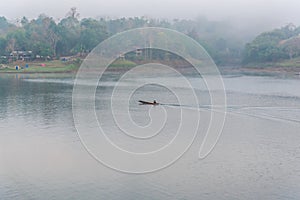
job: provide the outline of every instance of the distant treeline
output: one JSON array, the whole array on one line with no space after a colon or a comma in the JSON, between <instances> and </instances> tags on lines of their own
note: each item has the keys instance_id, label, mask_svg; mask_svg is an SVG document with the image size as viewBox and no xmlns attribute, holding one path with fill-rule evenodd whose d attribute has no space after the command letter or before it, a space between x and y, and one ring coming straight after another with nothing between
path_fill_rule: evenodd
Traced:
<instances>
[{"instance_id":1,"label":"distant treeline","mask_svg":"<svg viewBox=\"0 0 300 200\"><path fill-rule=\"evenodd\" d=\"M205 47L217 63L235 63L239 60L243 47L244 43L231 34L230 24L223 22L219 22L209 21L205 18L199 18L196 20L171 20L151 19L144 17L125 18L113 19L106 18L96 19L89 18L79 19L79 15L76 8L72 8L65 17L59 21L55 21L52 17L42 14L35 19L29 20L25 17L19 20L18 25L9 23L5 17L0 17L0 56L7 56L14 51L31 51L33 56L58 58L62 56L66 56L75 55L79 53L86 53L92 50L98 44L105 39L119 32L134 28L150 26L162 27L174 29L184 33L192 37Z\"/></svg>"},{"instance_id":2,"label":"distant treeline","mask_svg":"<svg viewBox=\"0 0 300 200\"><path fill-rule=\"evenodd\" d=\"M29 52L33 59L37 58L48 58L55 59L64 56L68 56L80 54L86 54L102 41L111 36L119 32L134 28L143 27L162 27L174 29L184 33L196 40L204 47L213 58L217 64L224 65L238 64L241 63L273 61L279 59L293 58L299 55L300 43L299 35L300 29L291 25L270 32L264 33L255 38L251 43L246 44L245 40L234 32L234 28L227 22L210 21L205 18L199 18L195 20L180 20L176 19L172 21L142 17L112 19L106 18L95 19L89 18L79 19L79 14L75 8L71 8L66 17L58 21L44 14L39 15L36 19L28 20L25 16L17 22L19 23L9 23L5 17L0 17L0 63L7 62L11 54L18 51Z\"/></svg>"}]
</instances>

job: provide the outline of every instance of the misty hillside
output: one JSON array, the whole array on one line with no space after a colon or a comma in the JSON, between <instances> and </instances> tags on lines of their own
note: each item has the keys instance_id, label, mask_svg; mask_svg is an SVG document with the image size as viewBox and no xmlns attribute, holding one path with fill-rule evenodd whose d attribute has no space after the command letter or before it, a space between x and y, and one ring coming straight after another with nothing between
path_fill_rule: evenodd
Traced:
<instances>
[{"instance_id":1,"label":"misty hillside","mask_svg":"<svg viewBox=\"0 0 300 200\"><path fill-rule=\"evenodd\" d=\"M292 23L281 28L271 31L262 33L255 38L252 42L246 44L244 52L243 61L245 64L254 62L258 63L263 62L274 62L287 59L292 59L300 56L300 27L296 27Z\"/></svg>"},{"instance_id":2,"label":"misty hillside","mask_svg":"<svg viewBox=\"0 0 300 200\"><path fill-rule=\"evenodd\" d=\"M231 23L224 21L210 21L204 17L200 17L194 20L178 19L170 20L165 20L142 17L120 18L116 19L104 18L97 19L89 18L80 19L76 8L72 8L63 19L56 21L51 17L44 14L39 15L36 19L28 20L25 16L15 24L9 23L5 17L0 17L0 63L7 63L9 55L15 51L28 51L33 58L37 56L50 59L57 59L63 56L70 56L80 54L86 54L102 41L111 36L119 32L134 28L143 27L163 27L177 30L191 37L200 43L208 52L218 65L235 65L275 61L283 59L289 59L299 56L300 40L299 35L300 29L290 24L284 27L272 31L259 34L253 41L249 42L249 35L240 34L236 28Z\"/></svg>"}]
</instances>

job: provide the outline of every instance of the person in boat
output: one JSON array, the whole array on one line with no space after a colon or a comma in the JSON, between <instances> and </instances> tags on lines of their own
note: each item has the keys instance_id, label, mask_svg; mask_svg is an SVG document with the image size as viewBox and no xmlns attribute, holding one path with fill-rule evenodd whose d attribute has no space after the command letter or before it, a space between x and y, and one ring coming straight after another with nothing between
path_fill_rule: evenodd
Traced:
<instances>
[{"instance_id":1,"label":"person in boat","mask_svg":"<svg viewBox=\"0 0 300 200\"><path fill-rule=\"evenodd\" d=\"M140 104L146 104L150 105L148 104L153 105L159 105L159 103L155 100L152 102L145 101L139 100Z\"/></svg>"}]
</instances>

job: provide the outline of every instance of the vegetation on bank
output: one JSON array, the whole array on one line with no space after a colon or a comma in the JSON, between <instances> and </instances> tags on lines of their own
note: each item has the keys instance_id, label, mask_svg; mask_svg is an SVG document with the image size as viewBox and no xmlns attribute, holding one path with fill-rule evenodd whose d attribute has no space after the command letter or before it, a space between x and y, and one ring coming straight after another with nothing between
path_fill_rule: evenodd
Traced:
<instances>
[{"instance_id":1,"label":"vegetation on bank","mask_svg":"<svg viewBox=\"0 0 300 200\"><path fill-rule=\"evenodd\" d=\"M30 20L25 17L20 18L17 23L11 23L4 17L0 17L0 63L10 63L18 59L24 59L27 61L32 61L36 59L43 60L59 59L62 57L75 56L73 55L85 56L97 45L102 41L117 33L134 28L147 27L162 27L176 30L186 34L201 43L218 64L223 64L236 63L239 59L240 52L242 51L244 43L243 39L232 34L231 25L227 22L210 21L203 17L200 17L194 20L178 19L170 20L156 19L144 17L118 18L120 19L100 18L101 19L86 18L80 19L79 14L76 8L72 8L65 17L58 21L49 16L42 14L35 19ZM20 52L27 55L18 55Z\"/></svg>"},{"instance_id":2,"label":"vegetation on bank","mask_svg":"<svg viewBox=\"0 0 300 200\"><path fill-rule=\"evenodd\" d=\"M254 40L246 44L244 51L243 60L243 64L248 65L248 64L253 65L262 65L260 66L268 65L291 66L299 65L298 60L300 53L300 27L297 27L292 24L287 25L281 28L259 34Z\"/></svg>"},{"instance_id":3,"label":"vegetation on bank","mask_svg":"<svg viewBox=\"0 0 300 200\"><path fill-rule=\"evenodd\" d=\"M58 60L53 60L55 61L41 62L29 62L25 64L18 64L14 63L6 65L1 65L0 69L0 73L63 73L76 72L80 65L79 63L64 63ZM18 66L18 69L16 69L16 66ZM27 65L28 67L25 66Z\"/></svg>"},{"instance_id":4,"label":"vegetation on bank","mask_svg":"<svg viewBox=\"0 0 300 200\"><path fill-rule=\"evenodd\" d=\"M291 24L266 32L260 34L249 42L249 37L244 37L234 30L230 23L224 22L210 21L202 17L192 20L179 19L169 20L153 19L145 17L123 18L116 19L104 18L96 19L88 18L80 19L77 9L72 7L65 17L59 21L55 21L52 17L42 14L35 19L30 20L24 17L16 23L11 23L4 17L0 17L0 64L7 66L0 69L0 72L67 72L76 70L80 64L69 62L69 58L82 59L98 44L109 37L119 32L134 28L145 27L161 27L173 29L181 32L191 37L201 44L209 53L217 65L235 65L269 67L269 66L290 67L295 67L299 66L300 53L300 28ZM111 67L131 67L145 62L149 57L154 60L159 60L171 63L176 63L179 59L164 52L146 50L148 53L142 54L138 57L136 52L125 54L124 58L113 63ZM17 70L14 69L18 62L30 63L30 67ZM46 63L46 66L42 67L35 63Z\"/></svg>"},{"instance_id":5,"label":"vegetation on bank","mask_svg":"<svg viewBox=\"0 0 300 200\"><path fill-rule=\"evenodd\" d=\"M115 68L130 67L128 68L132 67L135 67L137 64L135 62L128 60L127 60L123 59L125 60L119 59L115 61L109 66Z\"/></svg>"},{"instance_id":6,"label":"vegetation on bank","mask_svg":"<svg viewBox=\"0 0 300 200\"><path fill-rule=\"evenodd\" d=\"M270 62L253 62L243 65L245 67L252 68L250 67L254 67L267 68L265 67L272 68L285 68L289 69L293 68L298 69L300 68L300 57L295 57L297 58L288 59L284 59L276 61Z\"/></svg>"},{"instance_id":7,"label":"vegetation on bank","mask_svg":"<svg viewBox=\"0 0 300 200\"><path fill-rule=\"evenodd\" d=\"M0 65L0 73L68 73L75 72L79 69L81 62L82 61L70 62L65 63L58 60L52 60L54 61L38 62L29 62L25 64L25 63L16 62L6 65L4 64ZM137 65L135 62L123 59L118 59L112 63L109 67L116 68L122 68L126 67L127 68L134 67ZM18 66L18 69L16 69L16 66ZM27 65L28 67L25 66Z\"/></svg>"}]
</instances>

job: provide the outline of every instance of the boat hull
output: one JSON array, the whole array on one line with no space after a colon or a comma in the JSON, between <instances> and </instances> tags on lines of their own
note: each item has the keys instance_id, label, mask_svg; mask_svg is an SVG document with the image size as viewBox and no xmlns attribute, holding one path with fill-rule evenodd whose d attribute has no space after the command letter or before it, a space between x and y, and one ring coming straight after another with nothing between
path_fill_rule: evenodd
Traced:
<instances>
[{"instance_id":1,"label":"boat hull","mask_svg":"<svg viewBox=\"0 0 300 200\"><path fill-rule=\"evenodd\" d=\"M150 102L146 101L139 100L139 103L143 105L159 105L159 103Z\"/></svg>"}]
</instances>

